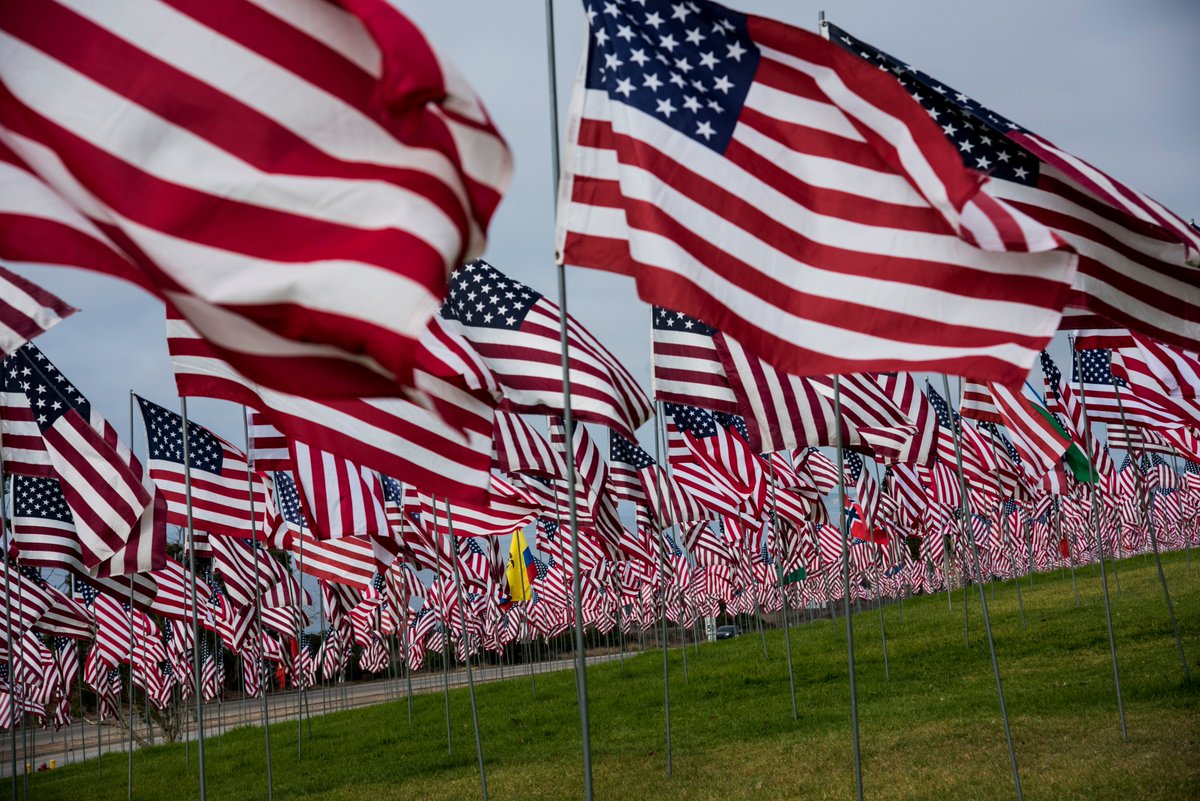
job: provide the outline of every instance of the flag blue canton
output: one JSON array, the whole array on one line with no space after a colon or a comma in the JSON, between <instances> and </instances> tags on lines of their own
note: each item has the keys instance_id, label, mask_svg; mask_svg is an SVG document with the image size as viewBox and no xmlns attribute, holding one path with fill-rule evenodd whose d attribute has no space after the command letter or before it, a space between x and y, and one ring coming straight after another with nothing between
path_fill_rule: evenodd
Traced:
<instances>
[{"instance_id":1,"label":"flag blue canton","mask_svg":"<svg viewBox=\"0 0 1200 801\"><path fill-rule=\"evenodd\" d=\"M1013 443L1001 432L996 424L988 421L977 421L977 427L988 432L995 437L1005 450L1011 460L1018 466L1022 464L1021 458Z\"/></svg>"},{"instance_id":2,"label":"flag blue canton","mask_svg":"<svg viewBox=\"0 0 1200 801\"><path fill-rule=\"evenodd\" d=\"M33 411L40 431L46 431L65 413L74 409L85 419L90 419L90 403L58 370L41 351L28 342L4 361L6 391L25 394Z\"/></svg>"},{"instance_id":3,"label":"flag blue canton","mask_svg":"<svg viewBox=\"0 0 1200 801\"><path fill-rule=\"evenodd\" d=\"M680 430L690 433L699 438L705 438L715 436L717 432L716 421L712 413L706 410L695 407L676 404L666 403L664 407L667 413L673 418L676 425Z\"/></svg>"},{"instance_id":4,"label":"flag blue canton","mask_svg":"<svg viewBox=\"0 0 1200 801\"><path fill-rule=\"evenodd\" d=\"M485 262L478 260L469 263L458 270L451 278L447 298L440 313L447 319L456 320L465 325L504 330L518 330L532 306L542 298L541 294L522 284L507 277Z\"/></svg>"},{"instance_id":5,"label":"flag blue canton","mask_svg":"<svg viewBox=\"0 0 1200 801\"><path fill-rule=\"evenodd\" d=\"M850 450L844 450L844 463L850 474L851 483L856 483L861 475L864 467L864 462L859 454Z\"/></svg>"},{"instance_id":6,"label":"flag blue canton","mask_svg":"<svg viewBox=\"0 0 1200 801\"><path fill-rule=\"evenodd\" d=\"M1073 370L1073 382L1078 383L1082 372L1083 384L1097 384L1110 385L1115 384L1120 387L1128 387L1127 382L1113 375L1111 368L1111 351L1107 349L1087 349L1079 351L1079 367Z\"/></svg>"},{"instance_id":7,"label":"flag blue canton","mask_svg":"<svg viewBox=\"0 0 1200 801\"><path fill-rule=\"evenodd\" d=\"M654 306L652 312L652 324L654 329L661 330L701 334L711 336L717 333L717 329L711 327L696 318L691 317L682 313L658 306Z\"/></svg>"},{"instance_id":8,"label":"flag blue canton","mask_svg":"<svg viewBox=\"0 0 1200 801\"><path fill-rule=\"evenodd\" d=\"M29 565L20 565L19 570L20 574L31 581L37 586L41 587L48 586L42 576L39 568Z\"/></svg>"},{"instance_id":9,"label":"flag blue canton","mask_svg":"<svg viewBox=\"0 0 1200 801\"><path fill-rule=\"evenodd\" d=\"M1021 126L986 107L964 94L880 50L859 40L833 25L829 25L829 40L894 76L942 129L944 136L955 145L964 166L1006 180L1028 185L1036 185L1040 164L1038 159L1007 136L1010 131L1026 131Z\"/></svg>"},{"instance_id":10,"label":"flag blue canton","mask_svg":"<svg viewBox=\"0 0 1200 801\"><path fill-rule=\"evenodd\" d=\"M182 427L182 417L158 405L138 397L146 428L150 458L184 464ZM188 458L191 468L220 475L223 462L224 449L218 439L204 427L189 421L188 426Z\"/></svg>"},{"instance_id":11,"label":"flag blue canton","mask_svg":"<svg viewBox=\"0 0 1200 801\"><path fill-rule=\"evenodd\" d=\"M748 429L745 422L744 418L738 415L733 415L720 412L714 412L714 418L720 425L727 429L734 429L745 441L749 441Z\"/></svg>"},{"instance_id":12,"label":"flag blue canton","mask_svg":"<svg viewBox=\"0 0 1200 801\"><path fill-rule=\"evenodd\" d=\"M398 506L402 505L403 499L403 485L395 479L380 473L380 478L382 483L385 501L394 503Z\"/></svg>"},{"instance_id":13,"label":"flag blue canton","mask_svg":"<svg viewBox=\"0 0 1200 801\"><path fill-rule=\"evenodd\" d=\"M559 525L558 521L544 517L539 517L537 521L537 527L539 531L545 535L550 543L553 543L559 531ZM540 550L544 550L539 547Z\"/></svg>"},{"instance_id":14,"label":"flag blue canton","mask_svg":"<svg viewBox=\"0 0 1200 801\"><path fill-rule=\"evenodd\" d=\"M385 586L385 577L380 573L376 572L373 576L370 583L372 589L379 593L383 593Z\"/></svg>"},{"instance_id":15,"label":"flag blue canton","mask_svg":"<svg viewBox=\"0 0 1200 801\"><path fill-rule=\"evenodd\" d=\"M75 575L73 586L75 595L78 599L82 600L85 606L91 606L95 600L99 596L99 592L96 588L85 582L79 577Z\"/></svg>"},{"instance_id":16,"label":"flag blue canton","mask_svg":"<svg viewBox=\"0 0 1200 801\"><path fill-rule=\"evenodd\" d=\"M758 67L760 53L748 35L746 17L714 3L659 0L610 0L585 4L590 30L585 82L588 89L604 91L612 102L624 104L648 115L694 141L722 154L727 147Z\"/></svg>"},{"instance_id":17,"label":"flag blue canton","mask_svg":"<svg viewBox=\"0 0 1200 801\"><path fill-rule=\"evenodd\" d=\"M300 505L300 499L294 479L289 472L276 471L274 475L274 483L275 497L280 513L286 521L301 527L304 523Z\"/></svg>"},{"instance_id":18,"label":"flag blue canton","mask_svg":"<svg viewBox=\"0 0 1200 801\"><path fill-rule=\"evenodd\" d=\"M668 549L669 556L674 557L683 557L683 552L669 532L664 532L663 535L665 541Z\"/></svg>"},{"instance_id":19,"label":"flag blue canton","mask_svg":"<svg viewBox=\"0 0 1200 801\"><path fill-rule=\"evenodd\" d=\"M641 470L654 465L655 461L644 449L620 435L610 431L610 460L615 463L629 464L637 470Z\"/></svg>"},{"instance_id":20,"label":"flag blue canton","mask_svg":"<svg viewBox=\"0 0 1200 801\"><path fill-rule=\"evenodd\" d=\"M72 514L61 492L61 487L57 478L14 475L14 516L45 519L68 524L75 523Z\"/></svg>"},{"instance_id":21,"label":"flag blue canton","mask_svg":"<svg viewBox=\"0 0 1200 801\"><path fill-rule=\"evenodd\" d=\"M1186 460L1184 468L1184 472L1188 474L1200 475L1200 463L1189 460Z\"/></svg>"},{"instance_id":22,"label":"flag blue canton","mask_svg":"<svg viewBox=\"0 0 1200 801\"><path fill-rule=\"evenodd\" d=\"M944 399L932 387L927 380L926 387L926 394L930 403L934 410L940 427L956 431L960 420L960 415L956 412L953 413L953 425L951 422L951 413L948 405Z\"/></svg>"}]
</instances>

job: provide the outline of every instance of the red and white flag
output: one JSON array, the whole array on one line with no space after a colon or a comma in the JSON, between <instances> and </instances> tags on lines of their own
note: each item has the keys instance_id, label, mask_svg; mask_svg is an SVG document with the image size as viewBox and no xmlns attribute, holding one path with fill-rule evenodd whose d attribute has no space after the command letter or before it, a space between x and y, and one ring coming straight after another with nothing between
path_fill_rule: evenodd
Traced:
<instances>
[{"instance_id":1,"label":"red and white flag","mask_svg":"<svg viewBox=\"0 0 1200 801\"><path fill-rule=\"evenodd\" d=\"M0 267L0 357L8 356L29 341L53 327L77 310L36 284L4 267Z\"/></svg>"},{"instance_id":2,"label":"red and white flag","mask_svg":"<svg viewBox=\"0 0 1200 801\"><path fill-rule=\"evenodd\" d=\"M6 469L14 473L59 477L62 491L73 516L85 566L90 568L115 555L135 535L144 512L153 505L153 491L144 485L142 469L113 428L36 346L28 343L4 361L4 459ZM10 444L9 432L16 434Z\"/></svg>"},{"instance_id":3,"label":"red and white flag","mask_svg":"<svg viewBox=\"0 0 1200 801\"><path fill-rule=\"evenodd\" d=\"M7 96L0 117L0 258L77 266L129 279L176 306L225 360L259 383L299 395L349 397L387 396L410 384L421 331L443 297L450 270L483 251L487 226L510 176L509 152L471 89L407 18L384 0L356 0L350 10L319 0L296 0L269 12L248 1L217 7L123 1L84 6L58 2L4 7L0 20L6 52L0 75Z\"/></svg>"},{"instance_id":4,"label":"red and white flag","mask_svg":"<svg viewBox=\"0 0 1200 801\"><path fill-rule=\"evenodd\" d=\"M896 369L925 369L1009 381L1023 380L1038 352L1056 330L1075 269L1075 257L1049 229L996 198L986 177L965 167L937 124L894 80L814 34L704 1L673 7L667 0L652 0L590 15L589 49L571 107L557 239L563 262L631 275L645 301L670 305L727 333L771 363L794 375L820 375Z\"/></svg>"}]
</instances>

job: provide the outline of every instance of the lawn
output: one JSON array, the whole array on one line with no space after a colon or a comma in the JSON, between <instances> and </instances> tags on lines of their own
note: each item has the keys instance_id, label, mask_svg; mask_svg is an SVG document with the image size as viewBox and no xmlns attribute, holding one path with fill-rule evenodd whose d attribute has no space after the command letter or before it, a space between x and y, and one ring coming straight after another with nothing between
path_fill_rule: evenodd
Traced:
<instances>
[{"instance_id":1,"label":"lawn","mask_svg":"<svg viewBox=\"0 0 1200 801\"><path fill-rule=\"evenodd\" d=\"M1138 557L1119 564L1121 594L1110 584L1130 741L1120 739L1098 573L1093 566L1077 571L1081 604L1077 609L1068 571L1022 580L1027 629L1022 628L1013 583L996 584L989 596L996 644L1026 799L1102 801L1200 798L1200 680L1184 681L1153 561ZM588 673L595 794L599 799L852 799L854 791L844 620L810 623L792 630L799 721L792 721L782 630L768 633L770 658L764 660L758 634L688 649L688 682L678 648L669 655L674 776L666 777L661 651L591 668ZM971 590L969 648L964 642L961 590L948 610L945 594L885 608L891 678L885 679L877 612L866 610L854 618L865 797L872 799L1006 799L1015 798L977 594ZM403 701L315 718L298 760L295 722L272 727L275 798L286 800L478 799L479 782L466 690L452 694L453 754L447 756L443 700L439 694L416 696L410 726ZM580 739L573 673L538 675L536 698L525 678L490 684L477 689L490 798L526 801L582 797ZM262 731L251 728L225 734L219 751L214 740L206 750L208 799L238 801L267 798ZM30 776L30 798L111 801L127 798L125 756L108 756L100 778L94 761ZM133 798L172 801L198 797L195 751L187 771L182 744L137 752ZM1189 662L1200 667L1200 555L1173 554L1163 559Z\"/></svg>"}]
</instances>

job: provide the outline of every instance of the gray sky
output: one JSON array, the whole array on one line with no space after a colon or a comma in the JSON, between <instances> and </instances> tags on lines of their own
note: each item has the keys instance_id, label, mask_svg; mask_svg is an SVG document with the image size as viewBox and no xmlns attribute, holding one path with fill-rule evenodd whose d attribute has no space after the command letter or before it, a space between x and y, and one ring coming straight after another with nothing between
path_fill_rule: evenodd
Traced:
<instances>
[{"instance_id":1,"label":"gray sky","mask_svg":"<svg viewBox=\"0 0 1200 801\"><path fill-rule=\"evenodd\" d=\"M1200 213L1200 161L1192 150L1200 132L1200 94L1194 87L1200 64L1195 38L1200 29L1200 4L1186 0L1143 0L1135 4L1107 0L1013 0L997 3L934 0L835 2L761 0L736 4L737 8L815 30L818 10L849 32L913 64L1150 195L1185 217ZM514 153L514 180L492 225L486 258L507 274L551 295L556 287L552 260L553 216L545 33L542 3L537 0L393 0L421 26L434 45L463 71L487 106ZM153 298L116 280L76 270L17 266L18 270L84 311L36 342L121 432L129 433L128 390L177 409L164 338L161 306ZM569 310L617 354L645 386L649 386L649 314L628 279L592 271L572 270L569 275ZM581 54L584 26L582 4L573 0L556 2L560 109L564 110ZM242 440L240 417L231 404L201 399L189 402L190 416L239 444ZM139 421L135 450L145 453ZM1066 348L1054 348L1062 363Z\"/></svg>"}]
</instances>

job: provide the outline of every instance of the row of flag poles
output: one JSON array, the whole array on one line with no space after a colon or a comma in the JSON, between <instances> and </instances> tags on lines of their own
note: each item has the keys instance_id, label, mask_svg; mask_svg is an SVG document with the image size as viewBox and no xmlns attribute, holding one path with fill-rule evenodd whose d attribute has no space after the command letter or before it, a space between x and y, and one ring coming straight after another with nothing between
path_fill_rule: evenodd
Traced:
<instances>
[{"instance_id":1,"label":"row of flag poles","mask_svg":"<svg viewBox=\"0 0 1200 801\"><path fill-rule=\"evenodd\" d=\"M789 609L841 601L847 636L857 792L863 798L850 601L940 591L977 584L1017 798L1023 797L983 581L1087 561L1100 562L1119 722L1125 725L1104 558L1152 551L1185 676L1190 673L1158 553L1192 544L1200 501L1199 231L1156 202L962 93L821 19L820 36L708 2L586 2L589 42L559 155L553 5L545 2L557 221L557 303L478 258L511 169L508 150L479 99L407 18L382 0L225 14L132 2L82 8L63 2L0 11L0 29L11 44L0 67L0 259L74 265L129 279L163 299L181 414L134 395L146 432L146 464L30 339L75 310L19 276L0 271L2 473L13 478L5 554L5 684L16 793L16 719L62 713L77 675L113 710L124 663L151 703L194 699L201 800L205 798L204 701L220 695L221 647L240 655L268 720L266 662L283 664L300 688L343 676L353 645L365 670L385 671L398 635L407 675L431 648L454 654L467 666L482 796L488 795L470 655L571 631L580 715L584 797L593 798L584 631L662 627L667 768L671 772L667 625L709 616L783 610L791 679ZM651 308L652 393L567 311L566 264L629 274ZM187 418L187 397L220 398L246 407L244 450ZM271 552L290 553L320 589L323 637L316 653L306 647L308 591ZM1044 351L1058 329L1074 331L1070 382ZM533 527L537 554L514 535L506 571L498 538ZM82 669L46 671L80 651L71 641L93 641ZM166 553L169 524L185 533L186 564ZM73 598L46 582L44 568L72 576ZM637 442L645 423L654 424L654 456ZM920 371L942 374L942 393L916 379ZM590 432L608 429L608 457ZM965 376L953 396L946 374ZM1027 380L1039 358L1044 382Z\"/></svg>"}]
</instances>

